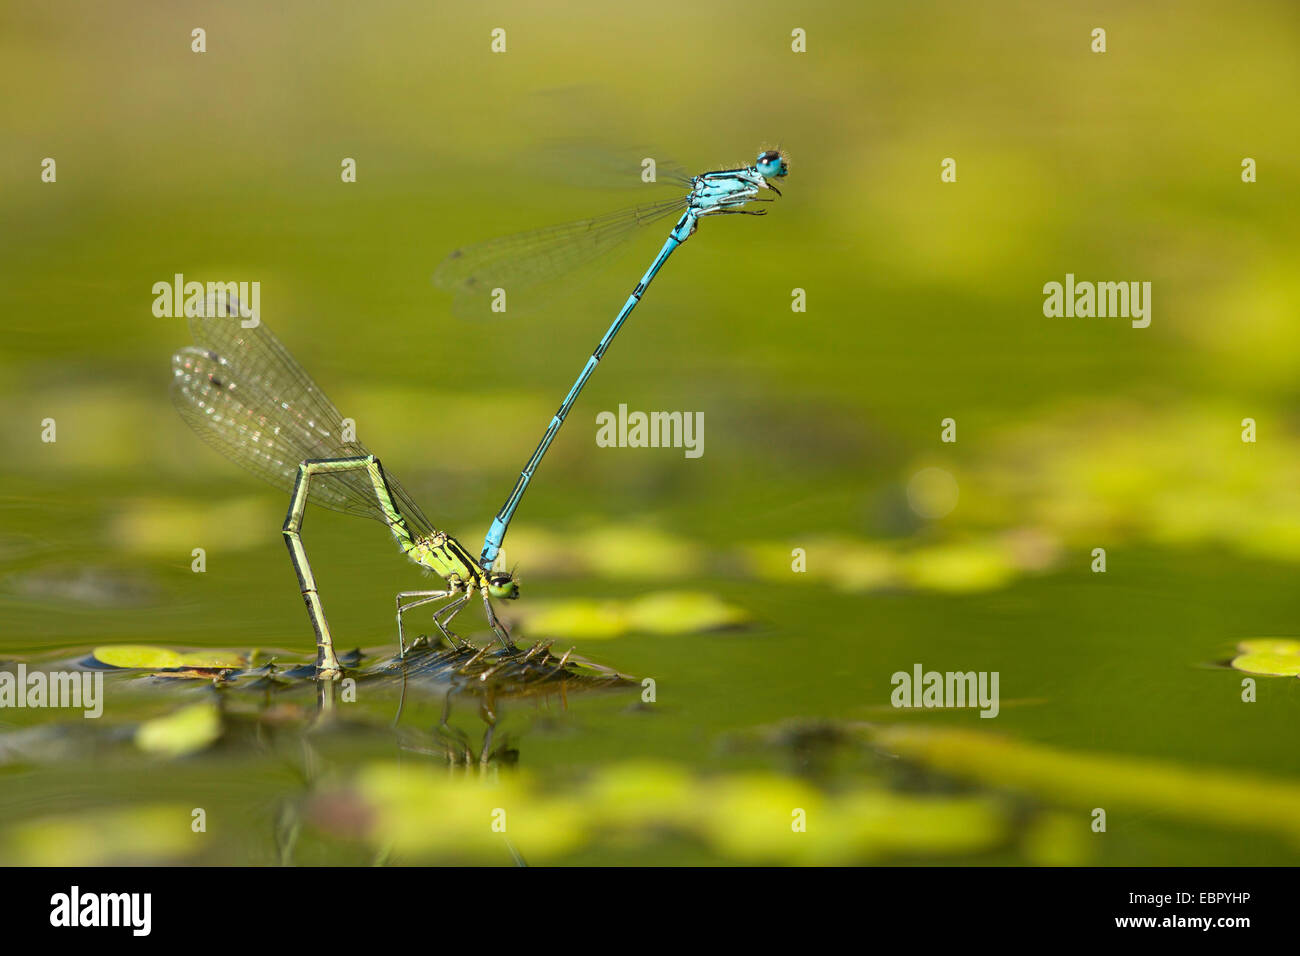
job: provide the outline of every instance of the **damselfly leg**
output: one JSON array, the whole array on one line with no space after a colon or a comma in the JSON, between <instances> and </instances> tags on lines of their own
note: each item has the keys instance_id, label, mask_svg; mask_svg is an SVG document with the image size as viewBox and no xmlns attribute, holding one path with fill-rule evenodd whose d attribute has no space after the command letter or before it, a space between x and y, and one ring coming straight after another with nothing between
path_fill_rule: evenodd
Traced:
<instances>
[{"instance_id":1,"label":"damselfly leg","mask_svg":"<svg viewBox=\"0 0 1300 956\"><path fill-rule=\"evenodd\" d=\"M506 651L514 651L518 649L500 621L497 617L488 596L484 593L483 598L487 619L493 631Z\"/></svg>"},{"instance_id":2,"label":"damselfly leg","mask_svg":"<svg viewBox=\"0 0 1300 956\"><path fill-rule=\"evenodd\" d=\"M283 531L311 622L317 637L317 677L323 680L337 680L342 674L324 611L300 534L305 510L310 495L311 481L314 476L338 476L357 470L367 471L380 504L390 516L390 524L400 524L400 517L392 504L392 498L378 459L372 455L363 457L303 461L300 465Z\"/></svg>"},{"instance_id":3,"label":"damselfly leg","mask_svg":"<svg viewBox=\"0 0 1300 956\"><path fill-rule=\"evenodd\" d=\"M399 656L404 656L407 647L404 641L403 622L403 614L412 609L445 598L455 596L455 599L435 611L432 617L433 622L443 637L455 648L462 649L467 645L450 629L450 620L467 604L468 596L449 590L421 591L399 592L396 596L397 619L399 643ZM403 601L410 598L414 599L404 604Z\"/></svg>"}]
</instances>

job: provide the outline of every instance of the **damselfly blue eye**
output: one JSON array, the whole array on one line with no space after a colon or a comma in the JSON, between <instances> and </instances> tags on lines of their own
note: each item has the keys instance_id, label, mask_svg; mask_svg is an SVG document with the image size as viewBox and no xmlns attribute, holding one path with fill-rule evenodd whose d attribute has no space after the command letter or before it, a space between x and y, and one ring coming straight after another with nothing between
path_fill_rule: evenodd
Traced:
<instances>
[{"instance_id":1,"label":"damselfly blue eye","mask_svg":"<svg viewBox=\"0 0 1300 956\"><path fill-rule=\"evenodd\" d=\"M766 178L781 178L787 174L788 170L787 162L780 152L775 150L770 150L759 154L756 165L758 172Z\"/></svg>"}]
</instances>

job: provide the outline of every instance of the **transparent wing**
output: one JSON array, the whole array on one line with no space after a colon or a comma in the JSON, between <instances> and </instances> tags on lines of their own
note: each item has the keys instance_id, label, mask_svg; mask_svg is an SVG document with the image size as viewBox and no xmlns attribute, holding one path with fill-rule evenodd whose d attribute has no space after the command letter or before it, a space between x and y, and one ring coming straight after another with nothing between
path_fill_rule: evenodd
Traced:
<instances>
[{"instance_id":1,"label":"transparent wing","mask_svg":"<svg viewBox=\"0 0 1300 956\"><path fill-rule=\"evenodd\" d=\"M687 197L680 197L628 208L596 218L571 222L534 231L502 237L453 251L439 266L432 277L436 285L455 294L457 312L472 317L496 316L491 307L494 288L505 289L507 296L507 314L516 311L508 297L523 294L570 272L613 249L644 227L673 215L685 208Z\"/></svg>"},{"instance_id":2,"label":"transparent wing","mask_svg":"<svg viewBox=\"0 0 1300 956\"><path fill-rule=\"evenodd\" d=\"M645 147L612 148L602 141L565 139L551 140L526 153L527 168L520 174L544 177L573 186L591 189L647 189L648 160L653 162L653 183L677 185L688 191L691 187L691 175L683 165L655 150Z\"/></svg>"},{"instance_id":3,"label":"transparent wing","mask_svg":"<svg viewBox=\"0 0 1300 956\"><path fill-rule=\"evenodd\" d=\"M366 456L371 454L361 441L343 441L343 416L273 334L260 322L253 328L242 327L239 303L231 296L218 307L210 302L207 316L190 317L191 330L197 345L183 348L173 355L171 397L180 414L201 438L232 461L286 492L292 491L302 460ZM357 470L314 480L309 500L336 511L384 520L367 473ZM393 475L386 475L396 504L416 532L432 533L433 527Z\"/></svg>"}]
</instances>

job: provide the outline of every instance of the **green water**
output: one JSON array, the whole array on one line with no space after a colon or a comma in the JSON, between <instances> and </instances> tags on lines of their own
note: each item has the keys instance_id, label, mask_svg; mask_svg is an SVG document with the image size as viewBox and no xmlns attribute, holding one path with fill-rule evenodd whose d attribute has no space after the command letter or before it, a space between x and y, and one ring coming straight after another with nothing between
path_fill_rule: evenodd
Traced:
<instances>
[{"instance_id":1,"label":"green water","mask_svg":"<svg viewBox=\"0 0 1300 956\"><path fill-rule=\"evenodd\" d=\"M709 220L666 268L606 358L541 468L505 548L523 581L516 631L637 679L633 690L502 699L485 769L452 768L456 782L543 799L568 839L516 841L529 862L801 862L800 850L766 838L791 828L786 782L826 803L808 826L852 829L865 797L889 796L888 822L933 799L937 816L893 843L857 833L850 861L970 863L1293 864L1300 860L1297 679L1258 675L1253 703L1229 662L1239 640L1300 634L1300 426L1296 198L1300 174L1285 117L1295 115L1297 23L1287 4L1106 7L1109 53L1087 51L1093 14L1045 12L1030 4L787 7L748 3L699 10L689 33L662 7L651 30L639 11L592 4L584 17L387 4L159 9L127 22L96 6L5 12L0 77L25 93L2 104L0 419L0 661L54 668L123 642L310 660L312 638L279 532L288 498L224 462L188 430L167 401L170 353L191 340L183 320L154 317L151 285L172 278L261 281L262 314L439 526L474 548L562 395L663 237L648 236L581 277L583 287L547 315L473 325L453 317L428 276L455 245L633 204L639 194L532 171L529 153L550 141L596 140L703 169L751 161L761 144L789 149L792 174L767 218ZM0 862L513 862L503 846L424 846L400 827L345 827L339 805L396 792L365 774L398 763L414 782L376 816L431 831L462 826L452 793L419 793L420 773L447 768L438 732L445 687L409 686L397 728L398 688L378 681L316 720L316 689L300 680L267 697L232 687L219 739L174 758L140 748L135 727L213 696L209 686L110 672L104 717L85 722L55 710L0 710ZM375 664L393 653L392 594L429 585L374 523L313 509L303 531L337 640ZM634 626L603 637L547 629L528 609L685 591L708 594L745 614L745 627ZM1153 282L1153 323L1043 317L1041 288L1065 277ZM706 453L596 447L594 415L629 408L704 412ZM1001 711L894 709L891 675L924 669L999 672ZM901 725L1043 748L1017 757L971 745L969 766L897 749L878 733ZM617 819L600 779L653 766L688 781L689 798L645 784L646 806ZM153 806L206 810L207 834L149 843L159 826L129 813ZM952 511L933 519L916 506L914 475L940 467L960 492ZM450 723L477 747L486 728L473 695L455 695ZM1090 780L1063 780L1043 754L1115 761ZM484 643L481 609L469 609L457 629ZM1258 159L1259 182L1241 183L1241 157ZM491 27L507 28L507 53L489 52ZM208 30L208 53L189 52L193 26ZM940 183L940 160L957 158L957 183ZM358 182L339 182L342 158L357 159ZM808 31L808 53L789 51L793 27ZM649 533L666 548L663 560L643 560ZM39 181L43 157L57 159L57 183ZM1258 442L1240 441L1245 417L1258 422Z\"/></svg>"}]
</instances>

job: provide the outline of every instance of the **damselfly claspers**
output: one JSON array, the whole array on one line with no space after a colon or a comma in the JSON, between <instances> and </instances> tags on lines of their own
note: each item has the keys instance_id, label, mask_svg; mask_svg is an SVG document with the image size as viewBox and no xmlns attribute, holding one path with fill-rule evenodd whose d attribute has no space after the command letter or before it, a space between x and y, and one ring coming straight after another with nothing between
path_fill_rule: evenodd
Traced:
<instances>
[{"instance_id":1,"label":"damselfly claspers","mask_svg":"<svg viewBox=\"0 0 1300 956\"><path fill-rule=\"evenodd\" d=\"M705 172L682 182L690 189L685 196L532 232L495 239L451 253L434 274L435 283L465 299L482 298L504 290L525 288L583 263L613 248L639 228L681 211L681 215L665 243L632 292L580 372L487 532L479 560L480 569L493 566L509 525L535 471L590 376L622 326L672 252L694 234L701 217L726 214L764 215L765 211L741 208L753 201L771 201L758 198L762 189L781 194L772 181L788 175L787 159L779 150L764 150L752 166Z\"/></svg>"},{"instance_id":2,"label":"damselfly claspers","mask_svg":"<svg viewBox=\"0 0 1300 956\"><path fill-rule=\"evenodd\" d=\"M396 597L399 649L405 654L401 615L415 607L448 598L432 615L438 630L455 645L463 643L448 629L452 619L476 593L482 596L489 625L507 649L514 646L492 608L491 598L514 599L520 592L512 574L479 565L456 539L434 527L397 480L359 440L345 438L345 421L336 407L258 317L245 311L233 296L211 295L203 315L191 316L190 325L195 344L173 354L171 395L180 414L201 438L236 463L292 495L282 530L317 640L317 677L328 681L339 678L341 670L321 601L300 535L307 498L330 509L383 521L408 559L444 578L443 589L399 592Z\"/></svg>"}]
</instances>

